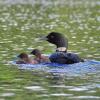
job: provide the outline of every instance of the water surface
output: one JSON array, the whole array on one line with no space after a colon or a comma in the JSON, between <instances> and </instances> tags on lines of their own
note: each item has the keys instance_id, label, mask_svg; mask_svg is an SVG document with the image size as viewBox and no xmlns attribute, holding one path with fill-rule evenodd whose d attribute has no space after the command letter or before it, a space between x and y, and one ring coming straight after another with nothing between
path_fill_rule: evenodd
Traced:
<instances>
[{"instance_id":1,"label":"water surface","mask_svg":"<svg viewBox=\"0 0 100 100\"><path fill-rule=\"evenodd\" d=\"M83 58L95 60L100 60L100 0L0 0L0 56L0 93L0 100L36 100L74 100L72 99L79 100L100 100L100 73L98 72L75 77L62 74L57 74L49 73L41 71L34 71L20 70L15 66L7 64L7 62L15 58L19 53L24 52L29 53L33 48L37 48L41 50L46 54L54 52L55 46L48 43L49 42L44 42L38 41L38 37L48 34L50 32L55 31L59 32L63 34L68 38L69 42L69 52L74 52L79 54Z\"/></svg>"}]
</instances>

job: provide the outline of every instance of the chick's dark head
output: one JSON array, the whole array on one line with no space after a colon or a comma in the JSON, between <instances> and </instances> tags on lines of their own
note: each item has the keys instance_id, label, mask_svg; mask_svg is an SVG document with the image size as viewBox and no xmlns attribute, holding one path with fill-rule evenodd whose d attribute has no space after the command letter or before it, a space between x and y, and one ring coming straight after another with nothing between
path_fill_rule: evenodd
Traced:
<instances>
[{"instance_id":1,"label":"chick's dark head","mask_svg":"<svg viewBox=\"0 0 100 100\"><path fill-rule=\"evenodd\" d=\"M52 32L50 33L46 36L46 40L51 43L56 45L58 47L56 48L60 47L64 47L68 48L68 40L60 33L56 32Z\"/></svg>"}]
</instances>

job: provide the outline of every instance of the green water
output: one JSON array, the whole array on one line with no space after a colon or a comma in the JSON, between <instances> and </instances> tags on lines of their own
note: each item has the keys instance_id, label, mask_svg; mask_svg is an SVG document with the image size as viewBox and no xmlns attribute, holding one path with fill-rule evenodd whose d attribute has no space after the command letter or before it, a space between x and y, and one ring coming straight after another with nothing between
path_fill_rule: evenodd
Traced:
<instances>
[{"instance_id":1,"label":"green water","mask_svg":"<svg viewBox=\"0 0 100 100\"><path fill-rule=\"evenodd\" d=\"M100 74L96 73L91 74L79 77L70 76L64 75L53 75L49 73L39 71L39 72L34 71L20 70L15 66L9 65L8 62L14 59L15 59L16 55L22 52L26 52L29 53L33 48L37 48L48 54L55 51L55 46L48 43L49 42L44 42L38 41L38 37L40 37L49 33L50 32L55 31L59 32L63 34L68 38L69 42L69 52L74 52L79 54L82 58L100 60L100 0L0 0L0 100L74 100L72 99L79 100L100 100Z\"/></svg>"}]
</instances>

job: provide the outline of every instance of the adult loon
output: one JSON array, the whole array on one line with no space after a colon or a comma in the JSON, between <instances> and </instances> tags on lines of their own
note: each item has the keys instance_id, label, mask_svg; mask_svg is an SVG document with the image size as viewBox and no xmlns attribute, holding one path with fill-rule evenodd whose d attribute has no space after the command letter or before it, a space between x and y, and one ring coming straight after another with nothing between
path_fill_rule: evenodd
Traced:
<instances>
[{"instance_id":1,"label":"adult loon","mask_svg":"<svg viewBox=\"0 0 100 100\"><path fill-rule=\"evenodd\" d=\"M66 64L72 64L80 62L83 62L84 60L80 58L77 54L71 53L67 53L68 45L68 40L60 33L56 32L52 32L50 33L46 36L44 37L44 41L45 40L55 45L56 45L57 49L55 50L57 51L52 54L51 55L49 58L51 62L55 63Z\"/></svg>"}]
</instances>

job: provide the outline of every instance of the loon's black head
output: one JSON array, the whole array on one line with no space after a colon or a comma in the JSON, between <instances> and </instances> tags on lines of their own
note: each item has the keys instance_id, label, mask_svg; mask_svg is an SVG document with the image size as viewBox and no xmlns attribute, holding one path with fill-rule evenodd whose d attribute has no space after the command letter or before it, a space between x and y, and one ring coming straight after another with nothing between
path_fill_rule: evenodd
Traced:
<instances>
[{"instance_id":1,"label":"loon's black head","mask_svg":"<svg viewBox=\"0 0 100 100\"><path fill-rule=\"evenodd\" d=\"M56 32L52 32L50 33L45 37L47 41L51 43L56 45L58 49L60 47L64 47L68 48L68 40L60 33Z\"/></svg>"}]
</instances>

